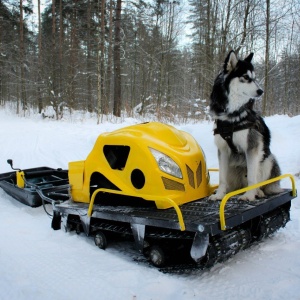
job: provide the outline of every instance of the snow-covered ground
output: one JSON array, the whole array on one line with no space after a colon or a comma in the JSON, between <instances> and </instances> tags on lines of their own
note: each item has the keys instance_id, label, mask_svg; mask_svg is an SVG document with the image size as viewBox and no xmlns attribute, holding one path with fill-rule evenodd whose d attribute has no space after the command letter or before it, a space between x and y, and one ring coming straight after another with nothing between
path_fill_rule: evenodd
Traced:
<instances>
[{"instance_id":1,"label":"snow-covered ground","mask_svg":"<svg viewBox=\"0 0 300 300\"><path fill-rule=\"evenodd\" d=\"M56 231L51 230L51 221L41 208L31 208L23 205L12 198L0 188L0 299L48 299L65 300L70 299L141 300L224 299L232 300L249 299L279 299L300 299L300 201L299 197L292 201L291 220L286 227L261 243L241 252L226 262L215 266L211 270L194 272L185 275L163 274L156 269L133 260L133 253L138 254L128 244L112 245L104 251L97 248L92 239L72 232ZM12 157L15 166L23 169L42 166L67 168L69 161L84 159L92 148L96 138L100 133L140 122L132 118L126 119L121 123L104 123L97 126L95 120L78 121L74 120L57 121L35 117L21 118L11 114L7 111L0 111L0 136L1 140L0 163L0 173L11 171L5 160ZM272 132L272 152L277 156L283 173L295 174L300 172L300 116L290 118L286 116L274 116L265 119ZM218 167L216 147L213 142L212 123L204 123L176 125L176 127L192 134L201 145L205 153L209 167ZM289 180L281 182L283 187L290 187ZM296 176L298 190L300 181Z\"/></svg>"}]
</instances>

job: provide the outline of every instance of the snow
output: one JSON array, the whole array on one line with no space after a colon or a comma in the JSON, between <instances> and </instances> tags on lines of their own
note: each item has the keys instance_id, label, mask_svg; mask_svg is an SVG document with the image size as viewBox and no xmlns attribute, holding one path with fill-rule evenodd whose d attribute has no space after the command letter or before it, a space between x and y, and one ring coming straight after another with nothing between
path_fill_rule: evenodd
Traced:
<instances>
[{"instance_id":1,"label":"snow","mask_svg":"<svg viewBox=\"0 0 300 300\"><path fill-rule=\"evenodd\" d=\"M239 253L229 260L206 271L197 271L184 275L164 274L146 264L132 259L139 256L131 244L112 244L105 251L97 248L92 239L80 234L51 230L51 219L44 213L43 208L33 208L23 205L12 198L0 188L0 299L48 299L65 300L69 299L144 300L220 299L227 300L254 299L300 299L300 197L292 200L291 219L287 226L262 242ZM60 121L33 116L31 118L17 117L6 110L0 112L0 134L2 141L0 156L0 173L9 172L11 167L5 161L9 158L14 159L14 167L29 168L43 166L67 168L69 161L85 159L99 134L139 122L139 120L132 118L113 123L107 122L97 125L95 120L87 119L79 121L72 119ZM300 117L279 116L267 117L266 122L271 129L272 139L271 149L279 161L283 173L297 174L300 170ZM213 142L212 122L203 123L175 125L176 127L192 134L204 150L209 167L218 167L216 147ZM284 180L281 186L290 188L290 181ZM299 189L299 177L296 177L296 184ZM214 175L213 180L218 180Z\"/></svg>"}]
</instances>

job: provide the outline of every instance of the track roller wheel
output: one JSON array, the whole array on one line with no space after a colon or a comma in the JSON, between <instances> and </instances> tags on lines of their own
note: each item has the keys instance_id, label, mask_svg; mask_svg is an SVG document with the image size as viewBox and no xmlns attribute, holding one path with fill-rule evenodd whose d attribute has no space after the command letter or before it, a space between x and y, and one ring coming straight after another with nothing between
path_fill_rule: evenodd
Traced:
<instances>
[{"instance_id":1,"label":"track roller wheel","mask_svg":"<svg viewBox=\"0 0 300 300\"><path fill-rule=\"evenodd\" d=\"M165 264L166 260L165 254L163 250L160 246L155 245L151 247L149 251L149 258L152 264L157 267L161 267Z\"/></svg>"},{"instance_id":2,"label":"track roller wheel","mask_svg":"<svg viewBox=\"0 0 300 300\"><path fill-rule=\"evenodd\" d=\"M107 245L107 239L104 233L100 231L98 231L95 236L94 239L95 245L101 249L106 249Z\"/></svg>"},{"instance_id":3,"label":"track roller wheel","mask_svg":"<svg viewBox=\"0 0 300 300\"><path fill-rule=\"evenodd\" d=\"M73 225L68 222L67 223L64 227L65 231L66 232L70 232L74 229Z\"/></svg>"},{"instance_id":4,"label":"track roller wheel","mask_svg":"<svg viewBox=\"0 0 300 300\"><path fill-rule=\"evenodd\" d=\"M78 224L77 223L76 227L75 231L77 232L75 233L79 235L81 232L81 226L82 225Z\"/></svg>"}]
</instances>

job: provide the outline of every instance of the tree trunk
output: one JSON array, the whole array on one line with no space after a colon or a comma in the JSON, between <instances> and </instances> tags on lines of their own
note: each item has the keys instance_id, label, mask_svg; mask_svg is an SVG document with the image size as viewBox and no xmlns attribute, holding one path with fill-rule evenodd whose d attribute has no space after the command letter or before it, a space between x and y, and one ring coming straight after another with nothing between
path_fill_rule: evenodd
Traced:
<instances>
[{"instance_id":1,"label":"tree trunk","mask_svg":"<svg viewBox=\"0 0 300 300\"><path fill-rule=\"evenodd\" d=\"M113 9L114 5L113 4L113 0L110 0L109 9L109 30L108 45L108 49L107 68L107 98L108 106L110 105L111 101L111 92L112 72L112 67L113 47Z\"/></svg>"},{"instance_id":2,"label":"tree trunk","mask_svg":"<svg viewBox=\"0 0 300 300\"><path fill-rule=\"evenodd\" d=\"M102 5L101 6L100 12L98 11L98 20L99 18L98 28L99 36L97 48L97 124L101 123L100 122L100 115L103 114L102 107L102 90L101 83L102 79L101 74L102 76L102 69L101 71L102 66L101 57L101 53L100 55L102 41L100 40L102 39L101 28L100 20L102 19ZM100 0L98 0L98 9L99 11L100 5ZM102 0L101 3L102 4Z\"/></svg>"},{"instance_id":3,"label":"tree trunk","mask_svg":"<svg viewBox=\"0 0 300 300\"><path fill-rule=\"evenodd\" d=\"M38 0L38 50L39 48L38 57L38 112L41 113L43 108L43 104L41 92L41 86L40 86L42 82L42 41L41 21L40 4L40 0Z\"/></svg>"},{"instance_id":4,"label":"tree trunk","mask_svg":"<svg viewBox=\"0 0 300 300\"><path fill-rule=\"evenodd\" d=\"M231 12L231 1L233 0L229 0L227 4L226 16L226 20L223 29L222 27L221 45L220 58L222 59L225 57L227 49L227 41L230 24Z\"/></svg>"},{"instance_id":5,"label":"tree trunk","mask_svg":"<svg viewBox=\"0 0 300 300\"><path fill-rule=\"evenodd\" d=\"M62 0L60 0L59 5L59 16L60 14L59 26L60 30L59 35L59 91L60 95L62 94L63 86L63 30L64 32L63 25L63 12L62 14L63 8L62 10L63 5Z\"/></svg>"},{"instance_id":6,"label":"tree trunk","mask_svg":"<svg viewBox=\"0 0 300 300\"><path fill-rule=\"evenodd\" d=\"M101 91L102 91L101 86L101 68L100 55L100 51L99 46L98 44L97 55L97 124L101 123L100 122L100 114L102 113L101 104L101 100L102 96Z\"/></svg>"},{"instance_id":7,"label":"tree trunk","mask_svg":"<svg viewBox=\"0 0 300 300\"><path fill-rule=\"evenodd\" d=\"M22 108L24 112L24 114L27 109L27 103L25 85L25 77L24 58L24 32L23 9L23 0L20 0L20 59L21 79L21 98Z\"/></svg>"},{"instance_id":8,"label":"tree trunk","mask_svg":"<svg viewBox=\"0 0 300 300\"><path fill-rule=\"evenodd\" d=\"M2 105L4 104L4 100L3 81L3 66L4 64L1 60L0 63L0 105ZM0 54L2 51L2 40L3 30L2 28L3 18L0 18Z\"/></svg>"},{"instance_id":9,"label":"tree trunk","mask_svg":"<svg viewBox=\"0 0 300 300\"><path fill-rule=\"evenodd\" d=\"M266 14L266 41L265 60L264 79L264 88L263 101L262 114L265 115L266 115L266 110L268 99L268 83L269 63L269 53L270 41L269 43L270 35L270 31L269 27L270 19L270 0L266 0L267 9Z\"/></svg>"},{"instance_id":10,"label":"tree trunk","mask_svg":"<svg viewBox=\"0 0 300 300\"><path fill-rule=\"evenodd\" d=\"M251 1L247 0L245 6L246 4L244 17L243 24L243 29L242 38L240 44L236 50L235 49L236 55L244 45L247 34L247 26L248 18L250 11L250 2Z\"/></svg>"},{"instance_id":11,"label":"tree trunk","mask_svg":"<svg viewBox=\"0 0 300 300\"><path fill-rule=\"evenodd\" d=\"M105 51L105 12L106 0L102 0L101 3L101 32L100 36L101 36L100 46L101 58L100 56L101 70L101 84L102 104L102 112L103 114L107 114L108 113L107 96L106 98L105 87L105 83L104 85L105 79L104 59Z\"/></svg>"},{"instance_id":12,"label":"tree trunk","mask_svg":"<svg viewBox=\"0 0 300 300\"><path fill-rule=\"evenodd\" d=\"M73 109L76 109L76 94L77 80L76 78L78 62L77 55L77 50L79 42L78 43L77 28L77 18L78 0L74 0L73 3L72 15L71 20L71 48L70 55L69 76L69 96L68 103L70 111Z\"/></svg>"},{"instance_id":13,"label":"tree trunk","mask_svg":"<svg viewBox=\"0 0 300 300\"><path fill-rule=\"evenodd\" d=\"M51 53L52 67L51 73L52 77L52 81L50 85L50 97L53 99L52 104L54 110L56 114L56 119L59 119L58 102L57 104L56 93L56 80L55 61L56 47L55 36L56 32L55 15L55 0L52 0L52 49Z\"/></svg>"},{"instance_id":14,"label":"tree trunk","mask_svg":"<svg viewBox=\"0 0 300 300\"><path fill-rule=\"evenodd\" d=\"M117 0L117 4L115 12L115 35L114 56L114 103L113 112L114 116L120 117L121 115L121 105L122 101L121 100L121 69L120 54L121 32L121 0Z\"/></svg>"},{"instance_id":15,"label":"tree trunk","mask_svg":"<svg viewBox=\"0 0 300 300\"><path fill-rule=\"evenodd\" d=\"M204 65L205 67L204 73L205 75L204 81L203 92L204 99L209 99L211 91L211 87L209 83L210 74L209 73L210 68L212 60L211 51L211 29L212 31L211 24L211 0L208 0L207 3L207 16L206 14L207 20L207 27L205 35L205 48L206 56Z\"/></svg>"},{"instance_id":16,"label":"tree trunk","mask_svg":"<svg viewBox=\"0 0 300 300\"><path fill-rule=\"evenodd\" d=\"M88 112L93 113L94 109L92 101L92 67L91 54L92 48L91 50L92 45L91 44L91 0L88 0L87 17L87 108Z\"/></svg>"}]
</instances>

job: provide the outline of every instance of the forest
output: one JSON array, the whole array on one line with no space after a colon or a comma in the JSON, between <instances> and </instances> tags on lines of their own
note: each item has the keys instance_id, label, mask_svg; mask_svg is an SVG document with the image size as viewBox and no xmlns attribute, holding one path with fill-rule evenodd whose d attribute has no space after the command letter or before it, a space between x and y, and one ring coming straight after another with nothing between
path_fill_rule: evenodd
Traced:
<instances>
[{"instance_id":1,"label":"forest","mask_svg":"<svg viewBox=\"0 0 300 300\"><path fill-rule=\"evenodd\" d=\"M61 119L66 112L71 114L76 110L97 115L98 122L104 114L115 116L139 114L152 114L159 120L189 119L200 120L209 118L208 104L212 86L228 52L233 49L242 58L253 51L256 77L264 92L262 99L255 104L262 115L286 114L292 116L300 114L300 86L297 81L300 77L300 0L111 0L0 0L0 106L10 105L16 114L25 115L35 112L44 115L47 107L52 107L55 119Z\"/></svg>"}]
</instances>

